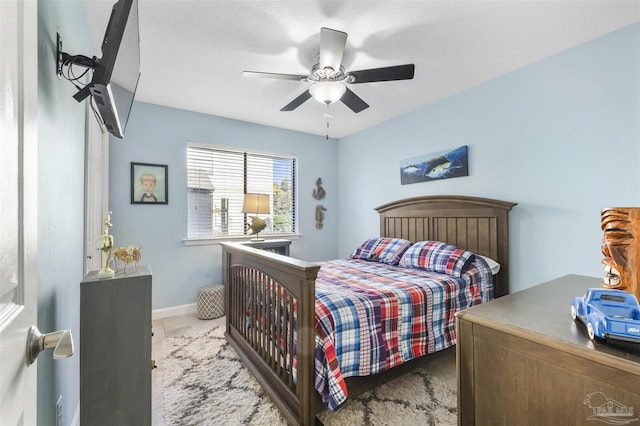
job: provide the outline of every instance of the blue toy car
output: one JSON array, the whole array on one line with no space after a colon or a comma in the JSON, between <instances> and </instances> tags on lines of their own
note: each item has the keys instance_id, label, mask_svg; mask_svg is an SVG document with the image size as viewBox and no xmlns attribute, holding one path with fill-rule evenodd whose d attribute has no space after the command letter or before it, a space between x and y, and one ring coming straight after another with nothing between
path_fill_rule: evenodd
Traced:
<instances>
[{"instance_id":1,"label":"blue toy car","mask_svg":"<svg viewBox=\"0 0 640 426\"><path fill-rule=\"evenodd\" d=\"M571 309L572 319L578 319L586 324L589 337L593 341L596 337L602 339L612 339L640 343L640 308L637 298L631 293L625 291L599 288L590 288L583 297L574 297Z\"/></svg>"}]
</instances>

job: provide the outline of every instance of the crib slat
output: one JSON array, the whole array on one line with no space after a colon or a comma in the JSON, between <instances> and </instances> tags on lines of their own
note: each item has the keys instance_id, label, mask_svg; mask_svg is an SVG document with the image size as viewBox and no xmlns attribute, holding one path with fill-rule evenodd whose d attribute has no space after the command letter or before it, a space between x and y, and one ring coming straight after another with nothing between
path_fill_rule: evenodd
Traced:
<instances>
[{"instance_id":1,"label":"crib slat","mask_svg":"<svg viewBox=\"0 0 640 426\"><path fill-rule=\"evenodd\" d=\"M275 371L278 376L282 377L282 364L283 360L281 356L281 323L282 308L281 307L281 288L279 285L275 285L276 289L275 295L276 305L275 313L276 311L276 317L274 318L275 330L276 357L276 361Z\"/></svg>"},{"instance_id":2,"label":"crib slat","mask_svg":"<svg viewBox=\"0 0 640 426\"><path fill-rule=\"evenodd\" d=\"M251 318L250 328L251 332L251 343L253 348L256 349L257 331L258 303L257 299L258 295L257 286L257 271L252 270L251 273L251 301L252 307L250 316Z\"/></svg>"},{"instance_id":3,"label":"crib slat","mask_svg":"<svg viewBox=\"0 0 640 426\"><path fill-rule=\"evenodd\" d=\"M288 343L289 363L290 367L289 368L290 373L294 372L293 371L294 362L293 343L294 327L295 325L293 320L294 318L294 307L293 298L289 298L288 317L288 328L287 326L288 334ZM293 381L293 374L289 374L288 379L289 386L293 389L294 384Z\"/></svg>"},{"instance_id":4,"label":"crib slat","mask_svg":"<svg viewBox=\"0 0 640 426\"><path fill-rule=\"evenodd\" d=\"M270 292L270 306L269 313L270 317L269 322L269 337L270 359L270 366L273 371L277 371L278 359L278 348L276 334L277 336L276 322L277 324L277 305L276 292L273 288L277 288L277 283L272 281L269 288Z\"/></svg>"},{"instance_id":5,"label":"crib slat","mask_svg":"<svg viewBox=\"0 0 640 426\"><path fill-rule=\"evenodd\" d=\"M261 303L260 332L260 346L263 358L268 361L267 341L268 335L268 308L267 289L268 283L265 282L263 273L261 275L261 280L260 285L261 293Z\"/></svg>"}]
</instances>

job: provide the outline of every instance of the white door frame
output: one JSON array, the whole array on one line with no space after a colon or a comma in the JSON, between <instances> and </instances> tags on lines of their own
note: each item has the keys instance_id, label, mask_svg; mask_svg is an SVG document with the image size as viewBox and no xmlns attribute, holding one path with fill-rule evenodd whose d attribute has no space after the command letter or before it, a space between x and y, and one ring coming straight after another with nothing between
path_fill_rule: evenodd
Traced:
<instances>
[{"instance_id":1,"label":"white door frame","mask_svg":"<svg viewBox=\"0 0 640 426\"><path fill-rule=\"evenodd\" d=\"M101 256L98 250L98 238L103 232L103 218L109 208L109 138L105 128L97 119L91 107L92 98L88 99L85 119L86 128L85 143L85 243L84 250L85 266L84 270L85 276L89 271L101 269Z\"/></svg>"}]
</instances>

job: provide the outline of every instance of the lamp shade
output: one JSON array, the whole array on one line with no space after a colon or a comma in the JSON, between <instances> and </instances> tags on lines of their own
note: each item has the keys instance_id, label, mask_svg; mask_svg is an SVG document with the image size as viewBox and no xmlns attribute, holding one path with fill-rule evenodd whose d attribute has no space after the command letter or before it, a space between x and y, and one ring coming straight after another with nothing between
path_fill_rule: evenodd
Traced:
<instances>
[{"instance_id":1,"label":"lamp shade","mask_svg":"<svg viewBox=\"0 0 640 426\"><path fill-rule=\"evenodd\" d=\"M315 100L321 103L330 104L339 100L343 96L346 91L346 87L343 83L332 81L323 81L316 83L310 87L309 91Z\"/></svg>"},{"instance_id":2,"label":"lamp shade","mask_svg":"<svg viewBox=\"0 0 640 426\"><path fill-rule=\"evenodd\" d=\"M248 193L244 194L244 198L242 210L243 213L266 214L270 214L269 195L267 194Z\"/></svg>"}]
</instances>

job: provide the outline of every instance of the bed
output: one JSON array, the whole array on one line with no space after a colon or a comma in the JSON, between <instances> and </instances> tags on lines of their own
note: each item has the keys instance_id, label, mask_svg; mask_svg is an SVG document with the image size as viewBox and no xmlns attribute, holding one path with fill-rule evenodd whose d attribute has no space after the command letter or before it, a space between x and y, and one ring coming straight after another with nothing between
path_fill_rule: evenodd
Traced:
<instances>
[{"instance_id":1,"label":"bed","mask_svg":"<svg viewBox=\"0 0 640 426\"><path fill-rule=\"evenodd\" d=\"M320 293L325 284L320 265L248 247L238 243L222 243L225 287L226 338L290 424L314 424L316 414L327 408L316 388L316 360L322 340L316 330L316 279L320 276L317 285ZM492 277L493 296L498 297L509 293L509 257L508 212L516 204L483 198L459 196L427 196L405 199L375 208L380 216L380 237L404 239L412 242L437 241L495 260L500 264L500 272ZM352 396L402 373L428 357L437 356L442 350L401 364L390 369L365 377L346 377L343 382Z\"/></svg>"}]
</instances>

